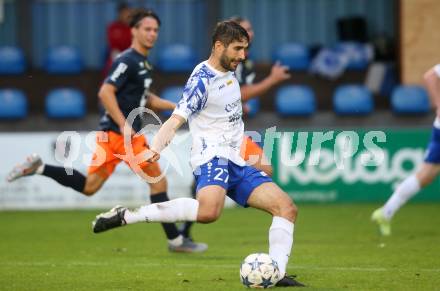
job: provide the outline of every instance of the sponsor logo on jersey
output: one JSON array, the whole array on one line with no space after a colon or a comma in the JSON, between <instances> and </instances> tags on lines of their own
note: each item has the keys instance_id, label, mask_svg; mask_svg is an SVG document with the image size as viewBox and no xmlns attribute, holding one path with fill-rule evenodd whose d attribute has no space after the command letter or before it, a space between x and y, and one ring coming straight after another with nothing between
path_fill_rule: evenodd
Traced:
<instances>
[{"instance_id":1,"label":"sponsor logo on jersey","mask_svg":"<svg viewBox=\"0 0 440 291\"><path fill-rule=\"evenodd\" d=\"M119 77L122 74L127 70L128 66L124 63L119 63L118 67L117 67L113 73L110 78L113 82L117 82L116 81Z\"/></svg>"},{"instance_id":2,"label":"sponsor logo on jersey","mask_svg":"<svg viewBox=\"0 0 440 291\"><path fill-rule=\"evenodd\" d=\"M152 70L152 66L147 62L149 61L144 61L144 67L148 70Z\"/></svg>"},{"instance_id":3,"label":"sponsor logo on jersey","mask_svg":"<svg viewBox=\"0 0 440 291\"><path fill-rule=\"evenodd\" d=\"M241 114L239 113L235 113L229 116L229 121L230 123L234 123L234 125L237 121L241 120Z\"/></svg>"},{"instance_id":4,"label":"sponsor logo on jersey","mask_svg":"<svg viewBox=\"0 0 440 291\"><path fill-rule=\"evenodd\" d=\"M220 90L226 87L227 86L231 85L232 83L233 85L233 80L229 80L225 83L227 84L223 84L217 88Z\"/></svg>"},{"instance_id":5,"label":"sponsor logo on jersey","mask_svg":"<svg viewBox=\"0 0 440 291\"><path fill-rule=\"evenodd\" d=\"M241 105L241 100L239 99L237 100L232 103L226 104L225 106L225 110L226 112L230 112L240 105Z\"/></svg>"}]
</instances>

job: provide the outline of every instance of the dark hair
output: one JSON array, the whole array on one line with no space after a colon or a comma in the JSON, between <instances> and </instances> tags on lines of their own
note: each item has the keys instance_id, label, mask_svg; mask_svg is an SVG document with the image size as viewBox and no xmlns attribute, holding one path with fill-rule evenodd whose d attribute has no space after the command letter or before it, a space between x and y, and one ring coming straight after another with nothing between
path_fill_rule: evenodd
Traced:
<instances>
[{"instance_id":1,"label":"dark hair","mask_svg":"<svg viewBox=\"0 0 440 291\"><path fill-rule=\"evenodd\" d=\"M249 36L245 29L234 21L224 21L217 23L212 36L212 47L216 43L214 42L219 41L226 47L230 44L235 41L240 41L244 39L249 42Z\"/></svg>"},{"instance_id":2,"label":"dark hair","mask_svg":"<svg viewBox=\"0 0 440 291\"><path fill-rule=\"evenodd\" d=\"M138 27L141 20L147 17L149 17L154 18L157 22L160 27L161 23L159 18L155 12L149 9L138 8L133 11L131 15L129 25L131 28L136 27Z\"/></svg>"}]
</instances>

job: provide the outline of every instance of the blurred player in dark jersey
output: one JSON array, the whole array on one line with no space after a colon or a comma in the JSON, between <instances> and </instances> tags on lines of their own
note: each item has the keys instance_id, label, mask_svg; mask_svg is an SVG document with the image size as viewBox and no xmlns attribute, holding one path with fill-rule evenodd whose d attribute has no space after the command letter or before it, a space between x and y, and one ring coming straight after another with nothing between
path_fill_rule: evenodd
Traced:
<instances>
[{"instance_id":1,"label":"blurred player in dark jersey","mask_svg":"<svg viewBox=\"0 0 440 291\"><path fill-rule=\"evenodd\" d=\"M246 56L246 59L238 65L235 74L240 86L241 98L243 102L249 101L251 99L261 97L276 85L290 78L291 76L288 72L288 67L280 65L279 63L274 64L271 69L271 73L264 79L257 83L254 82L256 75L253 61ZM273 173L273 169L270 162L266 156L265 156L262 148L248 136L245 136L241 148L241 155L243 159L256 168L263 171L271 177ZM248 50L251 45L254 37L254 32L251 24L249 20L238 16L236 16L229 19L243 27L247 32L249 36L249 45ZM186 222L182 228L182 234L191 240L190 230L193 222ZM247 104L243 104L243 112L246 113Z\"/></svg>"},{"instance_id":2,"label":"blurred player in dark jersey","mask_svg":"<svg viewBox=\"0 0 440 291\"><path fill-rule=\"evenodd\" d=\"M66 173L65 168L44 164L39 156L35 154L30 156L25 163L18 166L10 173L8 180L12 181L24 176L39 174L49 177L62 184L88 196L95 194L102 186L113 172L115 168L123 159L135 173L149 177L147 181L150 187L151 203L168 201L167 190L167 182L157 162L149 163L145 159L135 160L149 149L147 142L143 134L135 134L141 130L142 123L140 118L136 118L131 122L126 122L131 112L142 106L146 106L154 110L171 110L175 109L175 104L162 99L148 91L152 81L151 76L152 68L147 59L148 54L157 40L160 24L159 18L153 11L140 9L134 11L129 24L133 38L131 47L119 55L113 63L108 76L101 87L98 95L106 111L100 121L100 129L96 138L97 146L86 176L75 170L70 175ZM162 223L163 227L167 237L170 251L181 252L201 252L207 249L206 244L192 242L181 235L174 223Z\"/></svg>"}]
</instances>

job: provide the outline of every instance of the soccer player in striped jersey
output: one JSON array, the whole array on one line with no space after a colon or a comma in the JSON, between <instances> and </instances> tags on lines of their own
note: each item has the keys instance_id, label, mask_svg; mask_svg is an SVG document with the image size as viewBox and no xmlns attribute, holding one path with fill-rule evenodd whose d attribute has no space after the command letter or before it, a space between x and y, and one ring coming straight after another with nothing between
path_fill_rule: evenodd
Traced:
<instances>
[{"instance_id":1,"label":"soccer player in striped jersey","mask_svg":"<svg viewBox=\"0 0 440 291\"><path fill-rule=\"evenodd\" d=\"M265 78L258 82L254 82L256 75L253 61L248 56L249 47L247 47L245 60L238 65L235 71L236 77L240 85L241 97L243 102L262 96L275 86L291 77L288 71L288 67L281 65L277 63L272 66L270 74ZM273 173L273 169L271 163L265 155L263 149L250 137L245 135L241 147L241 155L246 162L256 168L263 171L271 177ZM251 23L248 19L237 16L228 19L238 24L246 30L249 36L249 46L250 46L254 37L254 32ZM182 234L188 239L192 240L191 229L194 223L190 222L185 222L181 229ZM245 102L243 105L243 112L246 114L248 107ZM193 193L195 196L195 189L193 189Z\"/></svg>"},{"instance_id":2,"label":"soccer player in striped jersey","mask_svg":"<svg viewBox=\"0 0 440 291\"><path fill-rule=\"evenodd\" d=\"M266 173L246 164L240 154L244 131L244 125L242 119L242 103L239 83L234 73L239 63L245 59L245 54L249 41L249 37L245 29L231 20L218 23L213 33L211 54L208 60L197 65L186 84L182 97L172 115L161 127L152 142L149 161L154 162L160 158L160 154L171 141L179 128L187 121L193 140L191 152L191 163L196 181L197 199L187 198L180 198L157 204L146 205L134 210L119 206L97 216L93 224L93 232L98 233L118 227L141 222L165 222L196 221L200 223L210 223L216 221L221 215L226 195L242 206L260 209L272 215L272 224L269 230L269 254L277 263L282 277L276 286L305 286L286 274L287 265L293 244L294 225L297 214L297 208L290 197L274 183Z\"/></svg>"}]
</instances>

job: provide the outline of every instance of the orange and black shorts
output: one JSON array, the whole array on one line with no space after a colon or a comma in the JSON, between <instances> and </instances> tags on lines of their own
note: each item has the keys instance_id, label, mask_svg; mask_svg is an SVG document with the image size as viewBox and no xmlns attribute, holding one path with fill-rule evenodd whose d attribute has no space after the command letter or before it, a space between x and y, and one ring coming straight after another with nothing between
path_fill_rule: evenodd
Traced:
<instances>
[{"instance_id":1,"label":"orange and black shorts","mask_svg":"<svg viewBox=\"0 0 440 291\"><path fill-rule=\"evenodd\" d=\"M142 171L150 177L157 177L161 175L161 171L158 162L151 163L146 161L141 157L149 148L146 139L143 135L135 136L126 142L124 142L124 138L121 134L111 131L99 131L96 136L96 148L92 158L91 164L88 169L89 174L97 173L106 178L110 176L114 171L116 166L123 160L135 173Z\"/></svg>"}]
</instances>

